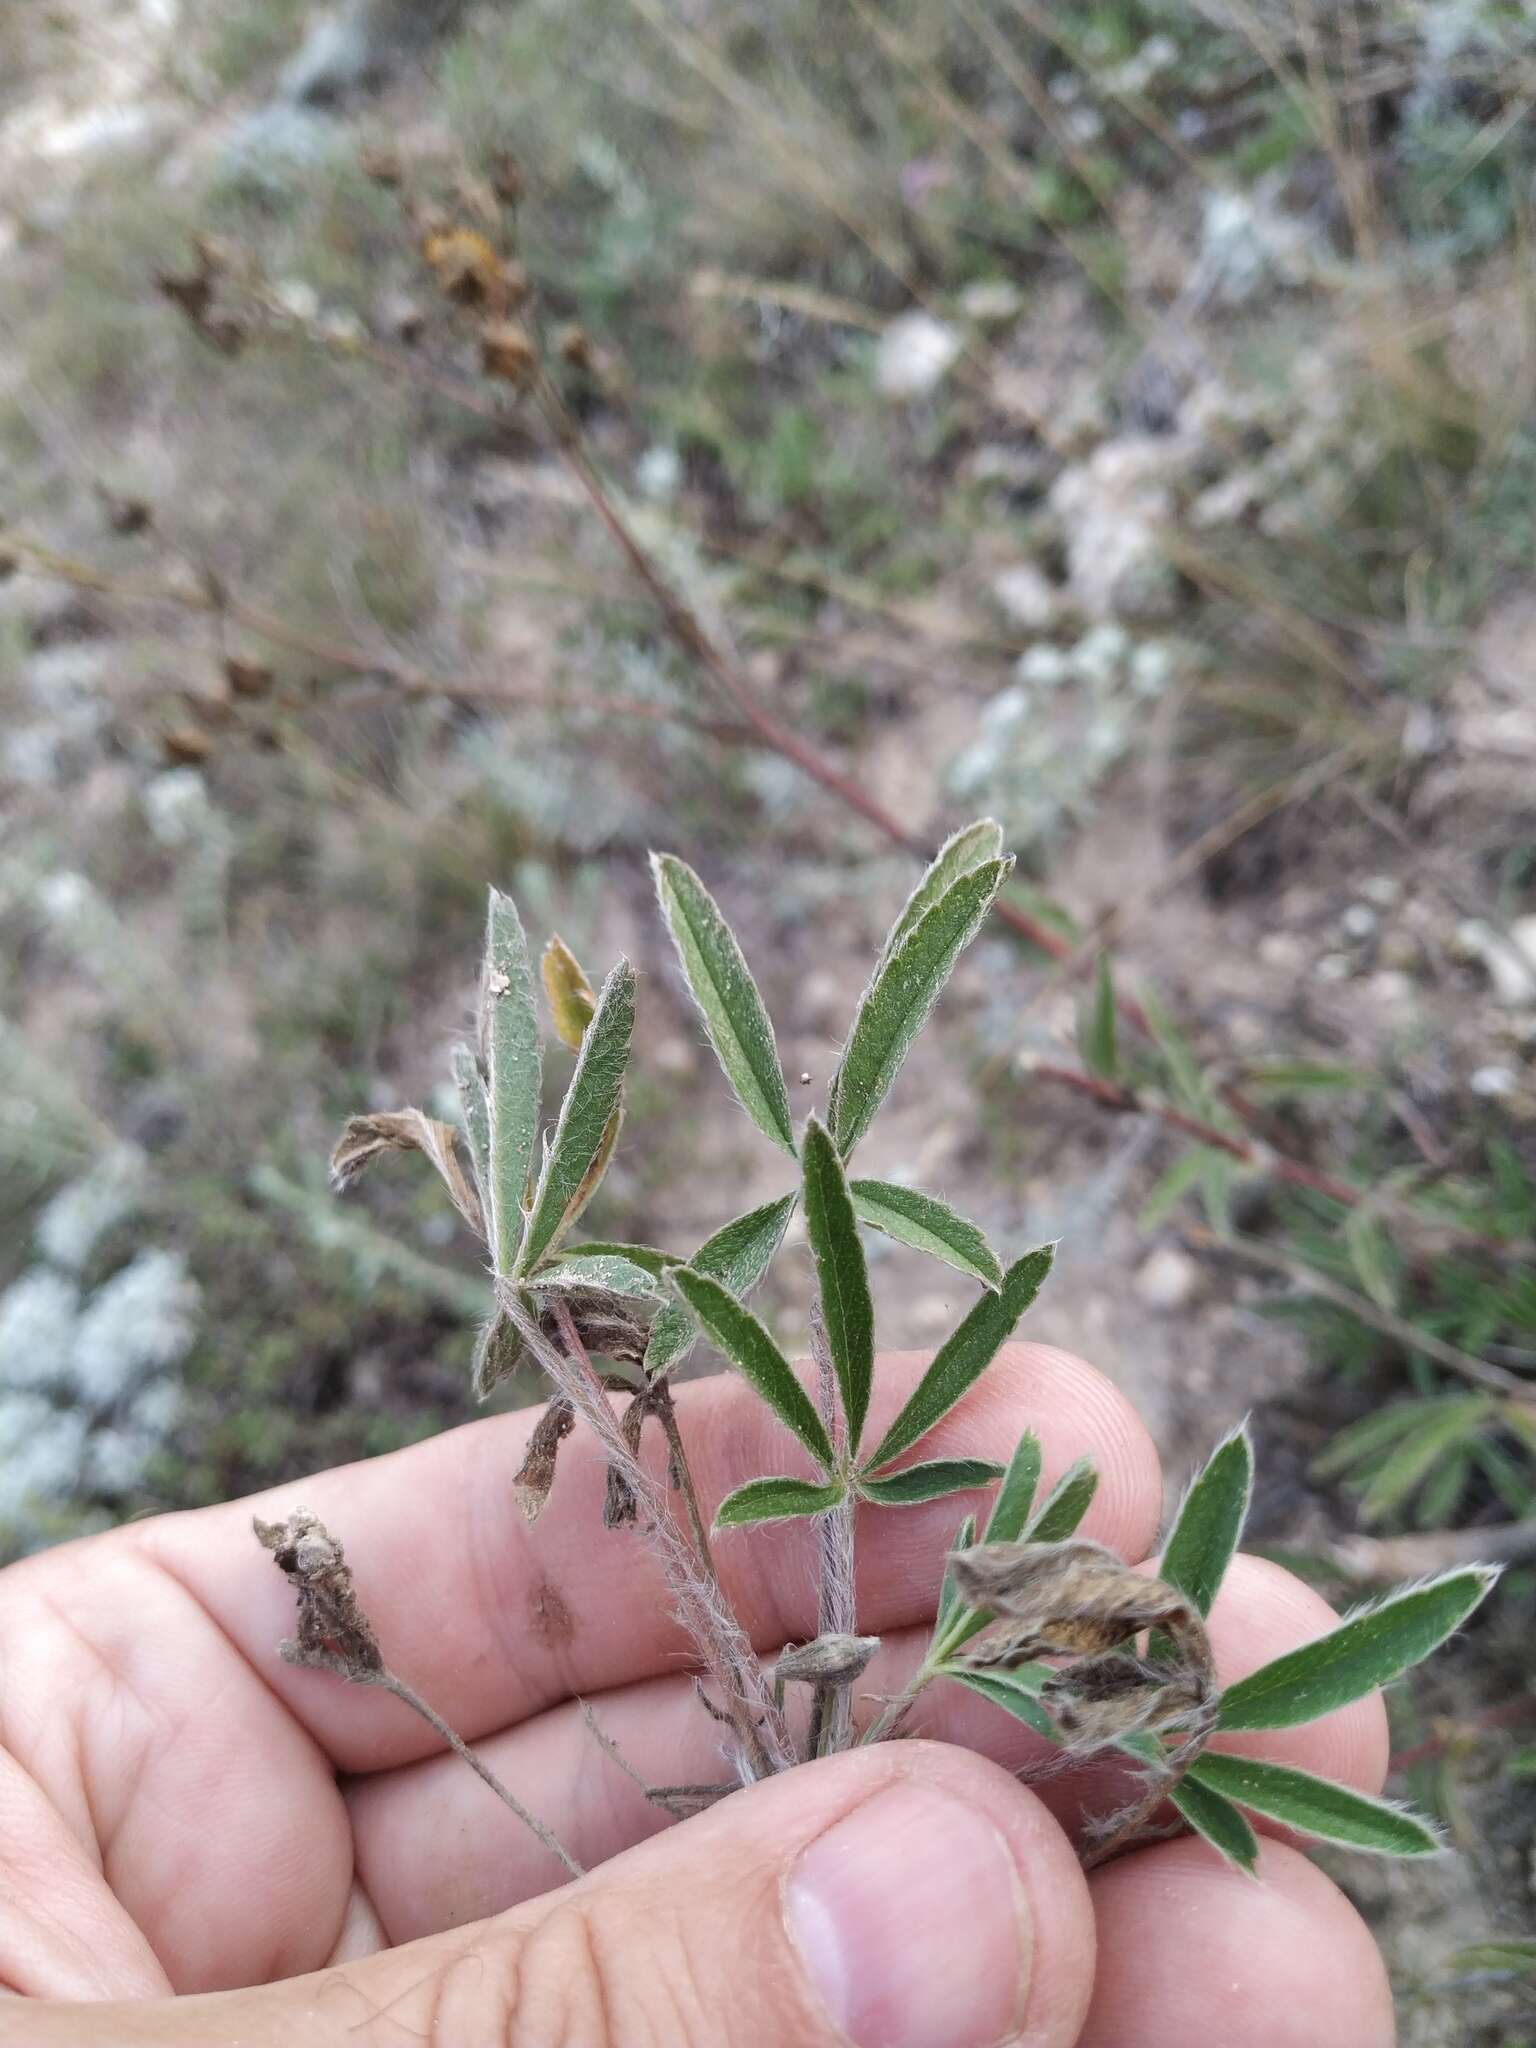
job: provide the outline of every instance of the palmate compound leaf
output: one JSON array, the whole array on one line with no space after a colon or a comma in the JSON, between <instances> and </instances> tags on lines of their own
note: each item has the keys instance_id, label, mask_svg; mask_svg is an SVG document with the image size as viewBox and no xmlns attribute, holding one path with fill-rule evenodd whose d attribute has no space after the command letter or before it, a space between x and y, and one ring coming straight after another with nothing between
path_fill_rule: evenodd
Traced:
<instances>
[{"instance_id":1,"label":"palmate compound leaf","mask_svg":"<svg viewBox=\"0 0 1536 2048\"><path fill-rule=\"evenodd\" d=\"M612 1149L633 1029L635 1009L635 974L628 961L621 959L605 980L592 1022L585 1034L529 1212L517 1269L525 1272L549 1252L592 1192L599 1169Z\"/></svg>"},{"instance_id":2,"label":"palmate compound leaf","mask_svg":"<svg viewBox=\"0 0 1536 2048\"><path fill-rule=\"evenodd\" d=\"M946 1495L987 1485L1001 1476L1003 1468L994 1463L972 1459L933 1460L915 1465L880 1479L861 1478L858 1482L858 1493L870 1501L888 1506L920 1504Z\"/></svg>"},{"instance_id":3,"label":"palmate compound leaf","mask_svg":"<svg viewBox=\"0 0 1536 2048\"><path fill-rule=\"evenodd\" d=\"M1312 1721L1386 1684L1431 1653L1464 1622L1486 1596L1499 1575L1495 1567L1475 1566L1405 1589L1350 1616L1330 1633L1265 1665L1222 1693L1217 1726L1225 1730L1284 1728Z\"/></svg>"},{"instance_id":4,"label":"palmate compound leaf","mask_svg":"<svg viewBox=\"0 0 1536 2048\"><path fill-rule=\"evenodd\" d=\"M1294 1768L1207 1750L1190 1765L1187 1776L1197 1785L1310 1836L1377 1853L1404 1856L1435 1854L1445 1846L1432 1828L1414 1813Z\"/></svg>"},{"instance_id":5,"label":"palmate compound leaf","mask_svg":"<svg viewBox=\"0 0 1536 2048\"><path fill-rule=\"evenodd\" d=\"M802 1142L803 1198L806 1232L816 1270L823 1330L842 1406L848 1457L855 1458L867 1413L874 1371L874 1313L855 1211L838 1153L827 1131L814 1116L807 1120Z\"/></svg>"},{"instance_id":6,"label":"palmate compound leaf","mask_svg":"<svg viewBox=\"0 0 1536 2048\"><path fill-rule=\"evenodd\" d=\"M720 1064L740 1102L763 1133L793 1156L795 1145L787 1091L771 1022L739 945L719 909L694 870L673 855L652 855L652 866L660 906L690 990Z\"/></svg>"},{"instance_id":7,"label":"palmate compound leaf","mask_svg":"<svg viewBox=\"0 0 1536 2048\"><path fill-rule=\"evenodd\" d=\"M1224 1858L1246 1874L1252 1875L1256 1868L1259 1845L1253 1829L1237 1806L1229 1799L1187 1774L1169 1791L1170 1802L1192 1829L1212 1845Z\"/></svg>"},{"instance_id":8,"label":"palmate compound leaf","mask_svg":"<svg viewBox=\"0 0 1536 2048\"><path fill-rule=\"evenodd\" d=\"M1040 1289L1054 1258L1054 1245L1027 1252L1009 1268L998 1291L985 1293L935 1355L925 1374L863 1468L868 1473L877 1472L926 1434L953 1407L988 1366Z\"/></svg>"},{"instance_id":9,"label":"palmate compound leaf","mask_svg":"<svg viewBox=\"0 0 1536 2048\"><path fill-rule=\"evenodd\" d=\"M840 1481L817 1483L791 1477L767 1477L747 1483L725 1497L715 1514L714 1525L717 1529L816 1515L832 1508L844 1498L845 1488Z\"/></svg>"},{"instance_id":10,"label":"palmate compound leaf","mask_svg":"<svg viewBox=\"0 0 1536 2048\"><path fill-rule=\"evenodd\" d=\"M797 1197L790 1194L737 1217L709 1237L686 1263L724 1284L737 1298L744 1298L762 1278L782 1242ZM684 1303L675 1300L665 1303L652 1323L645 1361L646 1375L653 1380L670 1372L684 1359L698 1335L697 1326Z\"/></svg>"},{"instance_id":11,"label":"palmate compound leaf","mask_svg":"<svg viewBox=\"0 0 1536 2048\"><path fill-rule=\"evenodd\" d=\"M1012 864L1007 858L987 860L949 884L877 967L861 999L833 1082L829 1114L838 1151L847 1158L872 1121L962 952L976 934Z\"/></svg>"},{"instance_id":12,"label":"palmate compound leaf","mask_svg":"<svg viewBox=\"0 0 1536 2048\"><path fill-rule=\"evenodd\" d=\"M786 1359L761 1322L718 1281L688 1266L671 1269L667 1279L718 1348L806 1447L824 1472L830 1473L837 1463L822 1421Z\"/></svg>"},{"instance_id":13,"label":"palmate compound leaf","mask_svg":"<svg viewBox=\"0 0 1536 2048\"><path fill-rule=\"evenodd\" d=\"M1189 1487L1176 1516L1159 1565L1160 1578L1187 1594L1203 1616L1208 1614L1240 1540L1251 1497L1253 1478L1252 1444L1245 1424L1232 1432L1218 1446Z\"/></svg>"},{"instance_id":14,"label":"palmate compound leaf","mask_svg":"<svg viewBox=\"0 0 1536 2048\"><path fill-rule=\"evenodd\" d=\"M903 1185L861 1178L849 1183L853 1204L859 1220L895 1240L925 1252L995 1291L1001 1284L1002 1268L980 1229L933 1196Z\"/></svg>"},{"instance_id":15,"label":"palmate compound leaf","mask_svg":"<svg viewBox=\"0 0 1536 2048\"><path fill-rule=\"evenodd\" d=\"M514 1274L524 1227L523 1206L538 1127L542 1072L542 1058L534 996L533 971L527 941L516 907L510 898L491 890L479 1001L480 1066L484 1069L488 1115L488 1167L492 1255L497 1273Z\"/></svg>"}]
</instances>

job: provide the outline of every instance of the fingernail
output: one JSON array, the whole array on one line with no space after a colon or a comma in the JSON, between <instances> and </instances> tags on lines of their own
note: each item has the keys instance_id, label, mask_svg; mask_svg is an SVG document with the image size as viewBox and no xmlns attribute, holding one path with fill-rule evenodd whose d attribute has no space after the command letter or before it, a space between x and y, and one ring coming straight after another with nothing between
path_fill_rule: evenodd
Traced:
<instances>
[{"instance_id":1,"label":"fingernail","mask_svg":"<svg viewBox=\"0 0 1536 2048\"><path fill-rule=\"evenodd\" d=\"M785 1895L789 1928L817 1994L841 2033L858 2048L990 2048L1008 2038L1020 2024L1027 1975L1028 1929L1022 1893L1010 1849L988 1820L937 1790L901 1785L876 1794L813 1843L791 1870Z\"/></svg>"}]
</instances>

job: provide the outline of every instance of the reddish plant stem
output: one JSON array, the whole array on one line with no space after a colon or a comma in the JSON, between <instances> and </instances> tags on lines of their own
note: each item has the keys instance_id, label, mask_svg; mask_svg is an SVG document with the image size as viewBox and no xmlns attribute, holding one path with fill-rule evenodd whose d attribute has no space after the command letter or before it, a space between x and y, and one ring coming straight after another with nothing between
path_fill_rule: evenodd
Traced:
<instances>
[{"instance_id":1,"label":"reddish plant stem","mask_svg":"<svg viewBox=\"0 0 1536 2048\"><path fill-rule=\"evenodd\" d=\"M1132 1089L1076 1069L1044 1062L1033 1062L1029 1069L1032 1074L1084 1094L1112 1112L1150 1115L1192 1140L1267 1172L1278 1180L1313 1191L1345 1206L1357 1206L1362 1199L1360 1192L1351 1186L1252 1139L1234 1134Z\"/></svg>"}]
</instances>

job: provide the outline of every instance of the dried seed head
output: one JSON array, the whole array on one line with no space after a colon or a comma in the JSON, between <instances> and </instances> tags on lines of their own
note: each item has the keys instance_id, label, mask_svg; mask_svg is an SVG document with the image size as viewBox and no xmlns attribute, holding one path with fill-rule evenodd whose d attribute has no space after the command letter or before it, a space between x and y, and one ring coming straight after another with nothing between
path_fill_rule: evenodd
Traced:
<instances>
[{"instance_id":1,"label":"dried seed head","mask_svg":"<svg viewBox=\"0 0 1536 2048\"><path fill-rule=\"evenodd\" d=\"M982 1544L954 1554L952 1562L956 1585L969 1604L1016 1625L991 1638L992 1661L1020 1662L1042 1655L1093 1655L1113 1650L1146 1628L1159 1628L1176 1635L1200 1619L1185 1596L1162 1582L1136 1573L1108 1550L1083 1538L1051 1544Z\"/></svg>"},{"instance_id":2,"label":"dried seed head","mask_svg":"<svg viewBox=\"0 0 1536 2048\"><path fill-rule=\"evenodd\" d=\"M1136 1731L1201 1727L1210 1721L1215 1695L1201 1674L1176 1663L1153 1663L1122 1652L1101 1657L1084 1659L1056 1673L1044 1683L1039 1697L1074 1749L1092 1749L1111 1744Z\"/></svg>"},{"instance_id":3,"label":"dried seed head","mask_svg":"<svg viewBox=\"0 0 1536 2048\"><path fill-rule=\"evenodd\" d=\"M516 321L499 320L485 327L481 334L481 365L485 374L520 388L532 381L538 366L537 350L526 328Z\"/></svg>"},{"instance_id":4,"label":"dried seed head","mask_svg":"<svg viewBox=\"0 0 1536 2048\"><path fill-rule=\"evenodd\" d=\"M331 1536L314 1512L299 1506L281 1524L252 1520L256 1535L295 1587L298 1604L298 1637L280 1644L279 1653L288 1663L332 1669L349 1678L366 1678L385 1669L375 1634L359 1604L341 1544Z\"/></svg>"},{"instance_id":5,"label":"dried seed head","mask_svg":"<svg viewBox=\"0 0 1536 2048\"><path fill-rule=\"evenodd\" d=\"M523 1463L514 1479L513 1484L518 1503L530 1525L536 1521L548 1499L554 1481L558 1447L575 1426L574 1410L569 1400L557 1399L549 1404L531 1435Z\"/></svg>"},{"instance_id":6,"label":"dried seed head","mask_svg":"<svg viewBox=\"0 0 1536 2048\"><path fill-rule=\"evenodd\" d=\"M511 301L511 287L501 259L486 237L474 230L460 227L443 230L432 228L426 233L422 246L423 256L445 297L458 304L482 309L494 315L504 313Z\"/></svg>"},{"instance_id":7,"label":"dried seed head","mask_svg":"<svg viewBox=\"0 0 1536 2048\"><path fill-rule=\"evenodd\" d=\"M852 1682L861 1676L879 1647L880 1638L828 1633L806 1644L783 1651L775 1662L776 1676L782 1680L815 1684L838 1684Z\"/></svg>"}]
</instances>

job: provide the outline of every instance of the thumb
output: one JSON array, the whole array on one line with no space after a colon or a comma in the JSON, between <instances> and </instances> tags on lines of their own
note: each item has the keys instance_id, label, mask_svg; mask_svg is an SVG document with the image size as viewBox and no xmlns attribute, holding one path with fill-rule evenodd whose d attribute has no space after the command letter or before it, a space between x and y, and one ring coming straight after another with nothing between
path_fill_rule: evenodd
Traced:
<instances>
[{"instance_id":1,"label":"thumb","mask_svg":"<svg viewBox=\"0 0 1536 2048\"><path fill-rule=\"evenodd\" d=\"M758 1785L618 1857L576 1883L497 1918L312 1976L253 1991L130 2007L36 2009L66 2018L65 2032L19 2035L26 2043L199 2044L207 2048L392 2048L404 2040L440 2048L853 2048L993 2048L1026 2038L1033 2048L1065 2048L1079 2036L1092 1983L1093 1937L1088 1892L1069 1844L1038 1801L999 1768L967 1752L914 1740L847 1753Z\"/></svg>"}]
</instances>

